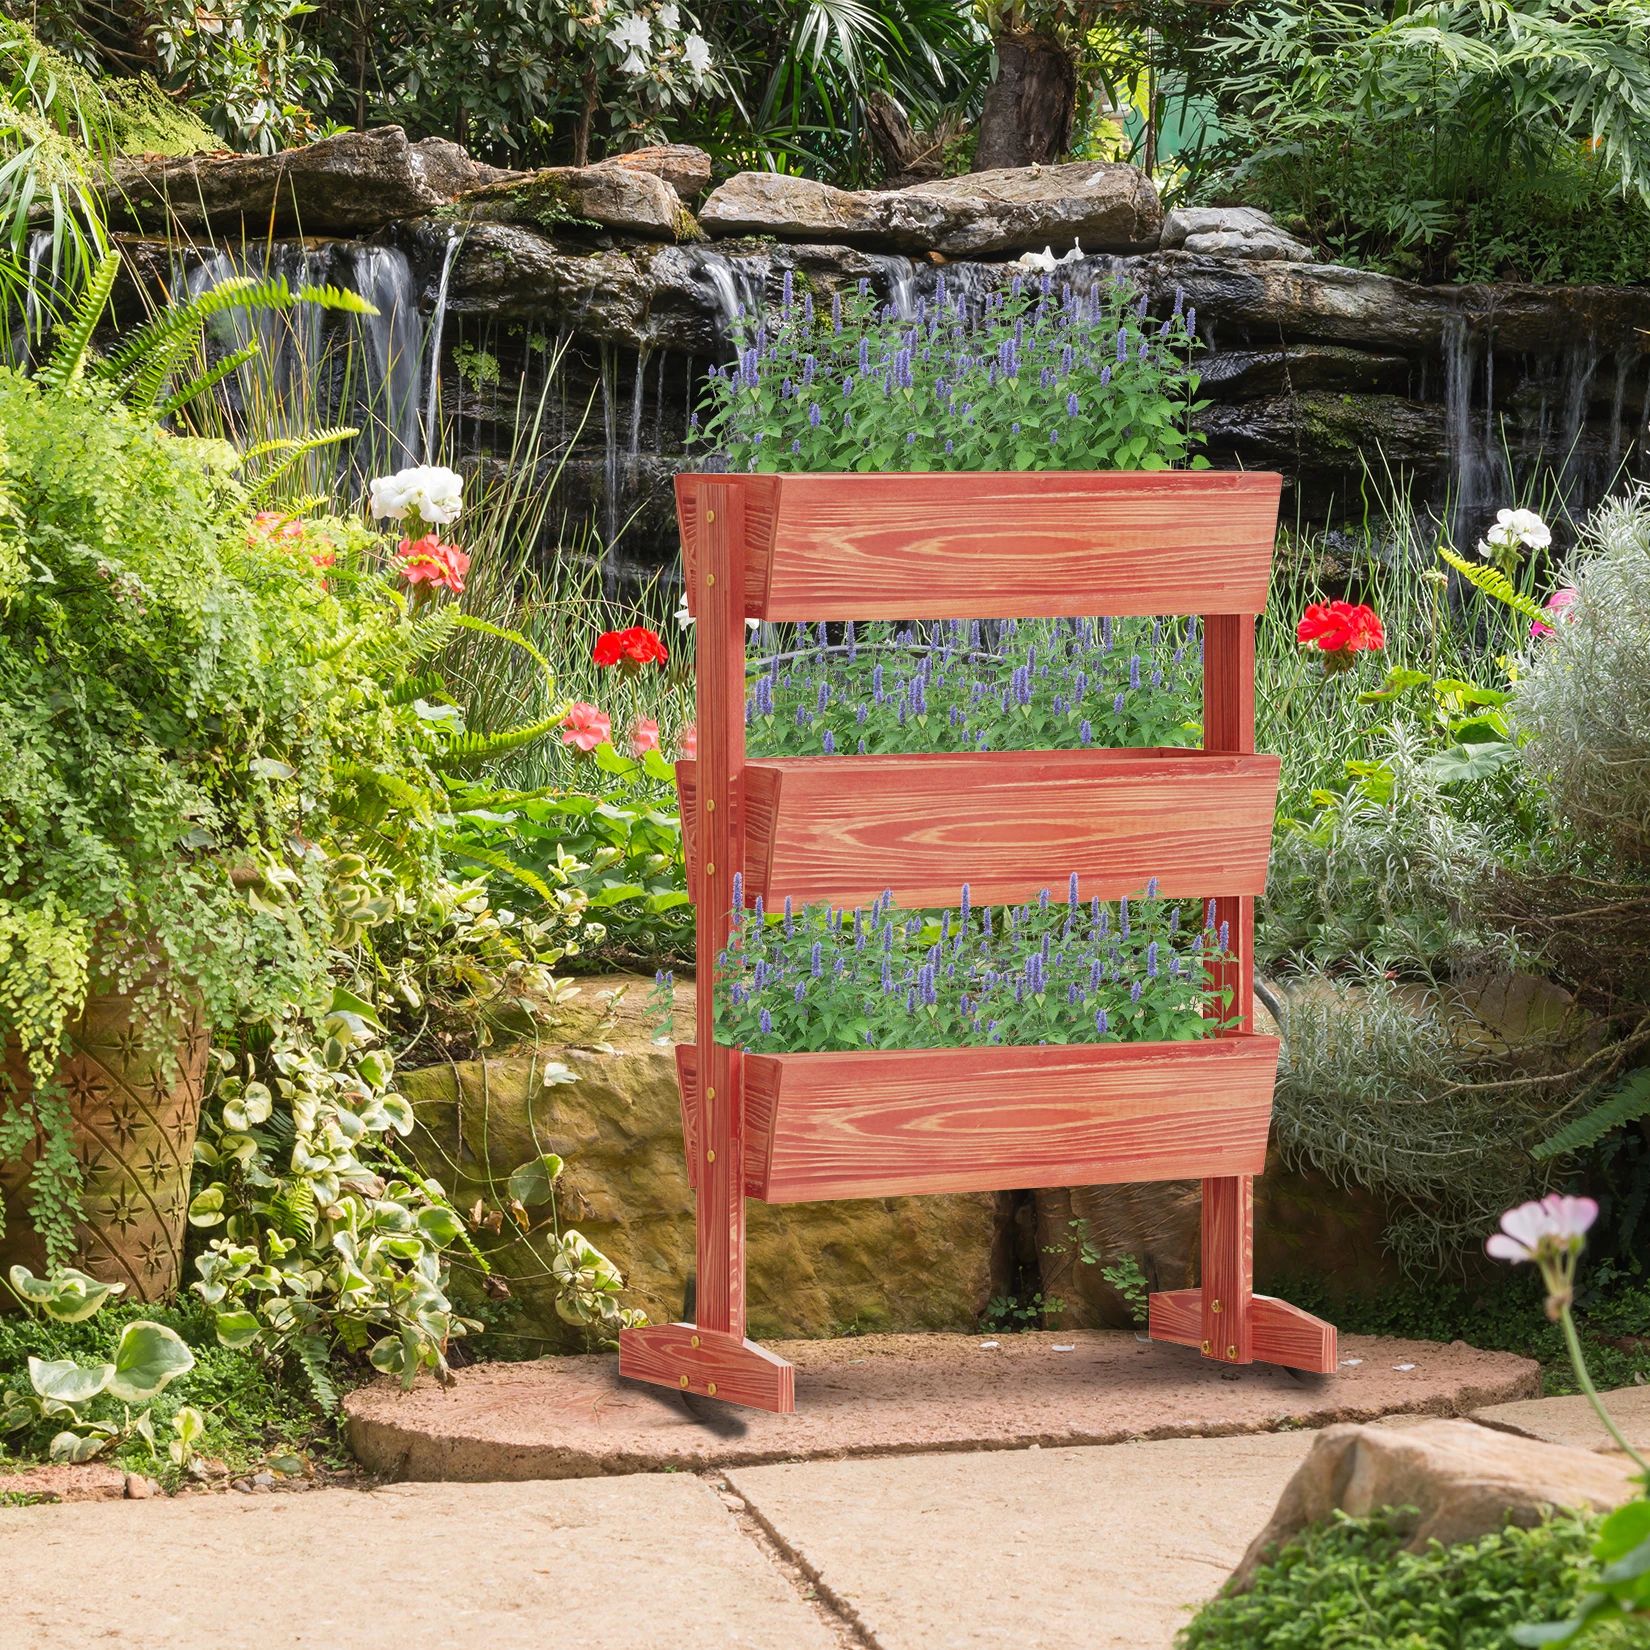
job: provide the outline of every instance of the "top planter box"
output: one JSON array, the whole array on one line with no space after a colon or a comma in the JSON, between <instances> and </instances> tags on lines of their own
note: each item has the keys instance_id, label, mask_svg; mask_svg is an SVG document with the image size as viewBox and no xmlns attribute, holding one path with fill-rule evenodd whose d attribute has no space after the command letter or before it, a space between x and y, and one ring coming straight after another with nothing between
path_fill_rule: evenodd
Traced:
<instances>
[{"instance_id":1,"label":"top planter box","mask_svg":"<svg viewBox=\"0 0 1650 1650\"><path fill-rule=\"evenodd\" d=\"M1281 484L1278 474L1207 472L1058 472L978 475L910 474L738 476L743 504L744 616L772 620L1073 616L1208 613L1255 614L1265 607ZM699 612L699 491L731 479L714 475L682 475L676 481L689 610Z\"/></svg>"}]
</instances>

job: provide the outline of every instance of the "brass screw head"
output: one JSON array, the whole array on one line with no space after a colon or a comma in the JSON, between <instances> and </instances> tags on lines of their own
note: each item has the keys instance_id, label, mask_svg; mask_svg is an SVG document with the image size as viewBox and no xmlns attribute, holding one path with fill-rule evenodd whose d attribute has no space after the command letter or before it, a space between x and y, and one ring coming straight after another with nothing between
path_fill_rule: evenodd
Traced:
<instances>
[{"instance_id":1,"label":"brass screw head","mask_svg":"<svg viewBox=\"0 0 1650 1650\"><path fill-rule=\"evenodd\" d=\"M707 1393L712 1396L716 1395L717 1387L715 1382L709 1382L707 1388Z\"/></svg>"},{"instance_id":2,"label":"brass screw head","mask_svg":"<svg viewBox=\"0 0 1650 1650\"><path fill-rule=\"evenodd\" d=\"M714 812L715 806L714 799L706 799L706 808L707 812Z\"/></svg>"},{"instance_id":3,"label":"brass screw head","mask_svg":"<svg viewBox=\"0 0 1650 1650\"><path fill-rule=\"evenodd\" d=\"M706 578L707 588L715 585L715 575L707 573ZM710 519L714 519L713 513Z\"/></svg>"},{"instance_id":4,"label":"brass screw head","mask_svg":"<svg viewBox=\"0 0 1650 1650\"><path fill-rule=\"evenodd\" d=\"M684 1374L679 1379L679 1384L681 1388L686 1389L689 1385L689 1377Z\"/></svg>"},{"instance_id":5,"label":"brass screw head","mask_svg":"<svg viewBox=\"0 0 1650 1650\"><path fill-rule=\"evenodd\" d=\"M707 522L713 522L715 518L715 514L714 510L707 510L706 515Z\"/></svg>"},{"instance_id":6,"label":"brass screw head","mask_svg":"<svg viewBox=\"0 0 1650 1650\"><path fill-rule=\"evenodd\" d=\"M1219 1314L1222 1310L1222 1302L1217 1299L1212 1302L1211 1311Z\"/></svg>"},{"instance_id":7,"label":"brass screw head","mask_svg":"<svg viewBox=\"0 0 1650 1650\"><path fill-rule=\"evenodd\" d=\"M1227 1355L1230 1360L1235 1360L1237 1356L1237 1349L1235 1345L1229 1345L1227 1349Z\"/></svg>"},{"instance_id":8,"label":"brass screw head","mask_svg":"<svg viewBox=\"0 0 1650 1650\"><path fill-rule=\"evenodd\" d=\"M699 1335L695 1334L690 1337L690 1343L693 1348L698 1348L701 1344Z\"/></svg>"},{"instance_id":9,"label":"brass screw head","mask_svg":"<svg viewBox=\"0 0 1650 1650\"><path fill-rule=\"evenodd\" d=\"M715 1162L716 1155L714 1149L708 1149L706 1155L707 1161L711 1163Z\"/></svg>"},{"instance_id":10,"label":"brass screw head","mask_svg":"<svg viewBox=\"0 0 1650 1650\"><path fill-rule=\"evenodd\" d=\"M1210 1355L1211 1349L1211 1342L1205 1339L1201 1344L1201 1350L1204 1356Z\"/></svg>"},{"instance_id":11,"label":"brass screw head","mask_svg":"<svg viewBox=\"0 0 1650 1650\"><path fill-rule=\"evenodd\" d=\"M706 866L706 876L714 876L716 873L716 868L713 863Z\"/></svg>"},{"instance_id":12,"label":"brass screw head","mask_svg":"<svg viewBox=\"0 0 1650 1650\"><path fill-rule=\"evenodd\" d=\"M706 1092L708 1099L714 1100L716 1096L716 1090L714 1086L708 1086Z\"/></svg>"}]
</instances>

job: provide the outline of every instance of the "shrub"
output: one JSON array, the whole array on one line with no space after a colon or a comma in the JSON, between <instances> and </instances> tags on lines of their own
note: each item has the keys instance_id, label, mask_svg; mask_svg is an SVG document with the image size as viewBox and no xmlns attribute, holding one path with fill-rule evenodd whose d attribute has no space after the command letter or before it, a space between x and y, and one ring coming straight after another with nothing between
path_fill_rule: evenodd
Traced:
<instances>
[{"instance_id":1,"label":"shrub","mask_svg":"<svg viewBox=\"0 0 1650 1650\"><path fill-rule=\"evenodd\" d=\"M1104 278L1083 295L1046 275L1030 284L1016 276L1009 294L992 294L979 318L970 318L965 297L948 293L942 271L933 304L920 299L914 320L878 303L863 280L857 296L833 295L829 319L817 312L811 294L796 302L789 270L778 315L736 322L737 363L711 373L707 391L709 413L700 437L734 469L757 471L1006 471L1086 469L1155 470L1184 461L1198 438L1185 429L1199 380L1188 364L1195 347L1194 314L1183 313L1178 297L1170 321L1148 321L1145 300L1120 279Z\"/></svg>"},{"instance_id":2,"label":"shrub","mask_svg":"<svg viewBox=\"0 0 1650 1650\"><path fill-rule=\"evenodd\" d=\"M1591 1514L1561 1513L1528 1531L1514 1526L1450 1548L1434 1542L1420 1555L1403 1551L1414 1530L1402 1513L1386 1511L1364 1519L1337 1513L1331 1523L1308 1527L1259 1571L1252 1591L1212 1599L1175 1641L1182 1650L1318 1650L1329 1643L1347 1650L1503 1650L1511 1626L1566 1615L1595 1569L1589 1549L1600 1520ZM1625 1637L1601 1642L1644 1643L1643 1637Z\"/></svg>"},{"instance_id":3,"label":"shrub","mask_svg":"<svg viewBox=\"0 0 1650 1650\"><path fill-rule=\"evenodd\" d=\"M1532 777L1546 790L1555 816L1583 839L1602 844L1631 864L1650 858L1650 488L1641 486L1629 496L1604 502L1591 518L1569 575L1578 595L1533 648L1510 707L1524 740L1523 756Z\"/></svg>"}]
</instances>

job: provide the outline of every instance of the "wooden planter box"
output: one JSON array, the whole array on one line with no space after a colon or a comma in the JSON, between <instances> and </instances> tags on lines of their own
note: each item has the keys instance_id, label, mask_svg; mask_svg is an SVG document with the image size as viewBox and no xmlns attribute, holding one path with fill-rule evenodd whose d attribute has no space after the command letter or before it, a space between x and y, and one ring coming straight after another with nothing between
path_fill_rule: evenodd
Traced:
<instances>
[{"instance_id":1,"label":"wooden planter box","mask_svg":"<svg viewBox=\"0 0 1650 1650\"><path fill-rule=\"evenodd\" d=\"M678 1049L689 1178L698 1190L697 1322L623 1331L620 1370L635 1377L780 1411L794 1405L790 1367L744 1338L744 1197L777 1202L1196 1177L1204 1179L1201 1287L1151 1296L1151 1332L1227 1364L1261 1358L1326 1373L1336 1368L1334 1328L1290 1306L1252 1295L1252 1176L1263 1168L1278 1041L1250 1032L1254 898L1264 891L1280 760L1254 753L1254 617L1265 604L1281 478L1261 473L683 476L676 479L689 608L698 619L698 760L676 766L691 892L698 909L697 1045ZM864 905L889 888L902 907L954 905L965 882L975 904L1024 903L1076 872L1085 898L1133 896L1155 877L1164 896L1213 898L1235 955L1211 971L1241 1023L1200 1042L755 1055L714 1042L715 960L730 939L735 875L745 899ZM745 621L1202 614L1204 625L1204 750L1077 751L745 760Z\"/></svg>"}]
</instances>

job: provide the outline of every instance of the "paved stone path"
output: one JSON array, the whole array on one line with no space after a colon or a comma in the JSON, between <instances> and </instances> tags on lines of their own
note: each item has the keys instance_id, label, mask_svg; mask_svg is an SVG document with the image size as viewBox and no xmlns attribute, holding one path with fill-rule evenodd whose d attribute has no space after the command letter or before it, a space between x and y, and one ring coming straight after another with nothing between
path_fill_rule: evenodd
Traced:
<instances>
[{"instance_id":1,"label":"paved stone path","mask_svg":"<svg viewBox=\"0 0 1650 1650\"><path fill-rule=\"evenodd\" d=\"M534 1481L396 1483L381 1488L0 1508L0 1551L6 1556L0 1650L72 1650L107 1643L208 1650L351 1646L351 1650L542 1650L548 1645L607 1650L973 1650L982 1647L1166 1650L1193 1607L1216 1590L1265 1520L1315 1434L1280 1408L1272 1385L1245 1372L1221 1386L1234 1413L1254 1404L1257 1414L1227 1435L1018 1447L999 1437L971 1450L961 1438L862 1457L806 1459L749 1464L655 1463L651 1471ZM1443 1409L1442 1388L1399 1387L1391 1376L1437 1378L1403 1343L1381 1341L1347 1354L1378 1353L1390 1425ZM1449 1401L1541 1437L1573 1426L1568 1400L1480 1405L1473 1396L1497 1385L1480 1365ZM726 1414L694 1429L721 1447L733 1434ZM1650 1403L1630 1391L1606 1399L1650 1420ZM1509 1359L1500 1384L1527 1391L1529 1372ZM1027 1371L1041 1355L1028 1337L1014 1346ZM1315 1425L1337 1417L1320 1394ZM838 1381L869 1366L843 1362ZM1449 1348L1427 1348L1439 1368Z\"/></svg>"}]
</instances>

